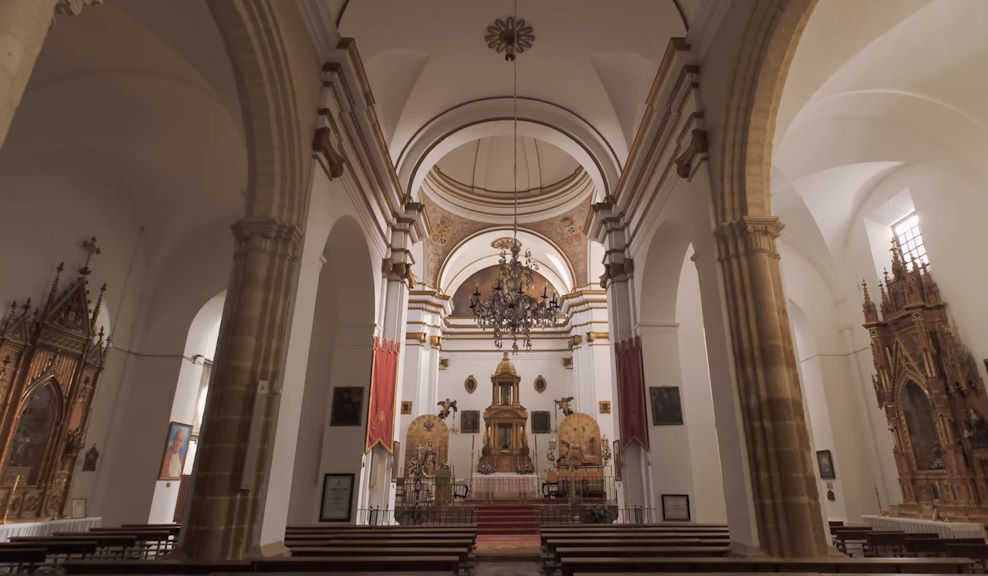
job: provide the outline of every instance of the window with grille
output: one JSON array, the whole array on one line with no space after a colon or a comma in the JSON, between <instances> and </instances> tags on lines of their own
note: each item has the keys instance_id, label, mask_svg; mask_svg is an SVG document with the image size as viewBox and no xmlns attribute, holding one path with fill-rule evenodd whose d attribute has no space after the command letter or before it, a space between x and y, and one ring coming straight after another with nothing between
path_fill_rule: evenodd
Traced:
<instances>
[{"instance_id":1,"label":"window with grille","mask_svg":"<svg viewBox=\"0 0 988 576\"><path fill-rule=\"evenodd\" d=\"M893 233L896 241L904 257L906 264L911 268L923 264L929 265L929 261L919 224L919 216L914 212L893 225Z\"/></svg>"}]
</instances>

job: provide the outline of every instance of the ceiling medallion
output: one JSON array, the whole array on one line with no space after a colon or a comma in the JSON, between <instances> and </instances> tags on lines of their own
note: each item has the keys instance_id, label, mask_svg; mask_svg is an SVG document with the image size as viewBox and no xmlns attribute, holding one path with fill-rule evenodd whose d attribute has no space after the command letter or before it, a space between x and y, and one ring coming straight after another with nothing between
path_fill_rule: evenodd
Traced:
<instances>
[{"instance_id":1,"label":"ceiling medallion","mask_svg":"<svg viewBox=\"0 0 988 576\"><path fill-rule=\"evenodd\" d=\"M520 54L531 47L535 39L533 27L523 19L516 19L513 15L495 20L494 24L488 26L485 40L490 48L499 53L505 53L505 61L514 61L517 54Z\"/></svg>"},{"instance_id":2,"label":"ceiling medallion","mask_svg":"<svg viewBox=\"0 0 988 576\"><path fill-rule=\"evenodd\" d=\"M522 244L520 240L514 239L510 237L501 237L491 242L491 247L503 251L509 251L516 243L520 248Z\"/></svg>"},{"instance_id":3,"label":"ceiling medallion","mask_svg":"<svg viewBox=\"0 0 988 576\"><path fill-rule=\"evenodd\" d=\"M540 299L530 294L539 265L531 256L530 250L526 250L522 259L521 244L518 240L518 168L517 163L518 121L517 104L518 100L517 63L515 56L530 46L534 38L531 27L526 25L524 21L513 16L496 22L488 30L487 40L491 48L506 53L506 60L512 63L513 85L513 222L512 237L496 239L491 246L501 250L496 285L489 296L482 296L477 287L471 297L470 308L474 314L477 324L483 329L492 329L495 347L501 350L504 339L511 339L513 351L519 351L519 341L526 350L532 349L531 330L548 328L556 325L560 307L554 292L550 301L545 289Z\"/></svg>"}]
</instances>

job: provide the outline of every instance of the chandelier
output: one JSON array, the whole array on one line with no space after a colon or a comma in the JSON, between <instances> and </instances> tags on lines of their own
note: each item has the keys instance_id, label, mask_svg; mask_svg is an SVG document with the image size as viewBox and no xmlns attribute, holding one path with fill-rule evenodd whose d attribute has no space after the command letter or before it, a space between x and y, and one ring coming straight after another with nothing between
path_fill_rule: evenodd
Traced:
<instances>
[{"instance_id":1,"label":"chandelier","mask_svg":"<svg viewBox=\"0 0 988 576\"><path fill-rule=\"evenodd\" d=\"M513 351L519 350L519 343L527 350L532 348L531 330L555 326L560 307L554 291L550 300L545 287L540 298L529 294L534 285L535 273L539 268L530 251L526 249L523 257L518 237L518 215L517 152L518 129L517 96L517 64L515 56L531 46L534 36L532 28L522 20L518 20L516 15L498 21L488 29L488 42L490 47L499 53L505 53L505 59L513 64L513 177L514 199L513 234L510 247L510 255L502 248L497 274L496 284L491 294L486 297L481 294L478 286L472 295L470 307L479 326L484 330L492 329L496 348L501 349L506 339L511 339Z\"/></svg>"}]
</instances>

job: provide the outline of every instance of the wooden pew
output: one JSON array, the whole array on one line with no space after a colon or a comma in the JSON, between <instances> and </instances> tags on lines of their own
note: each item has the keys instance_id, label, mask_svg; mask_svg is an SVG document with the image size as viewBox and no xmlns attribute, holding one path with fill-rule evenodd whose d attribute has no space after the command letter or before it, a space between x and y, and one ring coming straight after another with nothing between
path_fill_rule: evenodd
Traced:
<instances>
[{"instance_id":1,"label":"wooden pew","mask_svg":"<svg viewBox=\"0 0 988 576\"><path fill-rule=\"evenodd\" d=\"M12 573L31 573L40 565L45 564L48 553L47 549L40 547L30 547L19 545L11 545L7 543L0 543L0 569Z\"/></svg>"},{"instance_id":2,"label":"wooden pew","mask_svg":"<svg viewBox=\"0 0 988 576\"><path fill-rule=\"evenodd\" d=\"M917 540L935 540L939 538L937 534L930 534L908 533L897 531L869 531L864 533L866 543L863 554L867 557L897 557L906 555L906 541L908 537Z\"/></svg>"},{"instance_id":3,"label":"wooden pew","mask_svg":"<svg viewBox=\"0 0 988 576\"><path fill-rule=\"evenodd\" d=\"M561 550L580 551L594 549L608 551L604 553L590 555L594 556L618 556L635 555L622 552L624 550L650 548L657 554L641 553L637 556L649 556L653 555L666 556L691 556L696 557L721 556L727 553L730 543L729 539L665 538L661 536L643 534L641 535L630 535L622 538L606 537L597 538L590 535L580 538L551 538L543 539L543 565L545 573L551 573L560 566L560 560L564 555ZM575 552L575 556L587 556L581 552Z\"/></svg>"},{"instance_id":4,"label":"wooden pew","mask_svg":"<svg viewBox=\"0 0 988 576\"><path fill-rule=\"evenodd\" d=\"M104 535L124 535L133 536L136 540L136 546L138 553L134 557L139 558L153 559L161 557L173 548L178 533L177 529L165 528L133 528L129 529L119 528L91 528L89 533Z\"/></svg>"},{"instance_id":5,"label":"wooden pew","mask_svg":"<svg viewBox=\"0 0 988 576\"><path fill-rule=\"evenodd\" d=\"M372 556L337 556L330 558L311 558L307 557L275 558L253 561L252 567L255 572L307 572L312 573L357 571L390 573L411 572L435 572L455 575L459 573L461 566L460 559L455 555L421 556L391 556L376 555Z\"/></svg>"},{"instance_id":6,"label":"wooden pew","mask_svg":"<svg viewBox=\"0 0 988 576\"><path fill-rule=\"evenodd\" d=\"M129 550L133 549L137 543L137 537L131 534L106 534L87 532L74 532L70 533L62 533L45 536L13 537L9 541L15 543L26 543L46 546L50 543L54 544L58 542L95 542L97 550L91 555L96 556L117 557L124 558Z\"/></svg>"},{"instance_id":7,"label":"wooden pew","mask_svg":"<svg viewBox=\"0 0 988 576\"><path fill-rule=\"evenodd\" d=\"M838 573L844 572L859 573L875 573L952 574L968 572L974 563L968 558L828 558L812 559L742 558L671 558L637 557L618 558L604 557L562 557L562 576L571 576L579 574L604 573L614 576L625 573L714 572L745 572Z\"/></svg>"},{"instance_id":8,"label":"wooden pew","mask_svg":"<svg viewBox=\"0 0 988 576\"><path fill-rule=\"evenodd\" d=\"M252 571L251 561L213 561L203 562L183 560L166 560L75 560L67 562L62 566L65 574L166 574L170 575L191 574L234 573L247 573Z\"/></svg>"}]
</instances>

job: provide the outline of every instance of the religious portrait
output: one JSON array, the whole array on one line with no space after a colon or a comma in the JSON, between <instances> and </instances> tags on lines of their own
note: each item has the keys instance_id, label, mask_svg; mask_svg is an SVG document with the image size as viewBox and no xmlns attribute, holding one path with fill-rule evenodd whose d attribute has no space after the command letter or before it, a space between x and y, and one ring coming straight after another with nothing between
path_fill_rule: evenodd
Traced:
<instances>
[{"instance_id":1,"label":"religious portrait","mask_svg":"<svg viewBox=\"0 0 988 576\"><path fill-rule=\"evenodd\" d=\"M159 480L180 480L184 466L191 436L192 425L183 423L171 422L169 426L166 443L159 474Z\"/></svg>"},{"instance_id":2,"label":"religious portrait","mask_svg":"<svg viewBox=\"0 0 988 576\"><path fill-rule=\"evenodd\" d=\"M683 417L680 396L680 392L678 387L649 387L650 404L652 415L652 423L654 426L671 425L683 425Z\"/></svg>"},{"instance_id":3,"label":"religious portrait","mask_svg":"<svg viewBox=\"0 0 988 576\"><path fill-rule=\"evenodd\" d=\"M94 444L85 454L82 466L82 471L86 472L95 471L98 459L100 454Z\"/></svg>"},{"instance_id":4,"label":"religious portrait","mask_svg":"<svg viewBox=\"0 0 988 576\"><path fill-rule=\"evenodd\" d=\"M836 477L834 465L831 452L830 450L818 450L817 455L818 465L821 479L835 479Z\"/></svg>"},{"instance_id":5,"label":"religious portrait","mask_svg":"<svg viewBox=\"0 0 988 576\"><path fill-rule=\"evenodd\" d=\"M599 401L599 414L611 414L611 401Z\"/></svg>"},{"instance_id":6,"label":"religious portrait","mask_svg":"<svg viewBox=\"0 0 988 576\"><path fill-rule=\"evenodd\" d=\"M477 388L477 382L476 378L470 374L464 382L464 387L467 392L472 394Z\"/></svg>"},{"instance_id":7,"label":"religious portrait","mask_svg":"<svg viewBox=\"0 0 988 576\"><path fill-rule=\"evenodd\" d=\"M401 401L401 414L403 415L412 414L412 401Z\"/></svg>"},{"instance_id":8,"label":"religious portrait","mask_svg":"<svg viewBox=\"0 0 988 576\"><path fill-rule=\"evenodd\" d=\"M549 433L551 428L550 417L550 411L531 411L532 434L544 434Z\"/></svg>"},{"instance_id":9,"label":"religious portrait","mask_svg":"<svg viewBox=\"0 0 988 576\"><path fill-rule=\"evenodd\" d=\"M461 412L461 433L479 433L480 423L480 414L479 410L465 410Z\"/></svg>"},{"instance_id":10,"label":"religious portrait","mask_svg":"<svg viewBox=\"0 0 988 576\"><path fill-rule=\"evenodd\" d=\"M333 398L330 421L330 426L360 426L364 391L363 387L337 387L333 389Z\"/></svg>"},{"instance_id":11,"label":"religious portrait","mask_svg":"<svg viewBox=\"0 0 988 576\"><path fill-rule=\"evenodd\" d=\"M547 383L544 377L543 378L541 375L536 378L534 382L534 386L535 390L539 393L543 393L547 388Z\"/></svg>"},{"instance_id":12,"label":"religious portrait","mask_svg":"<svg viewBox=\"0 0 988 576\"><path fill-rule=\"evenodd\" d=\"M324 478L319 518L320 522L349 522L351 518L351 511L354 481L354 474L350 473L342 474L325 474Z\"/></svg>"}]
</instances>

